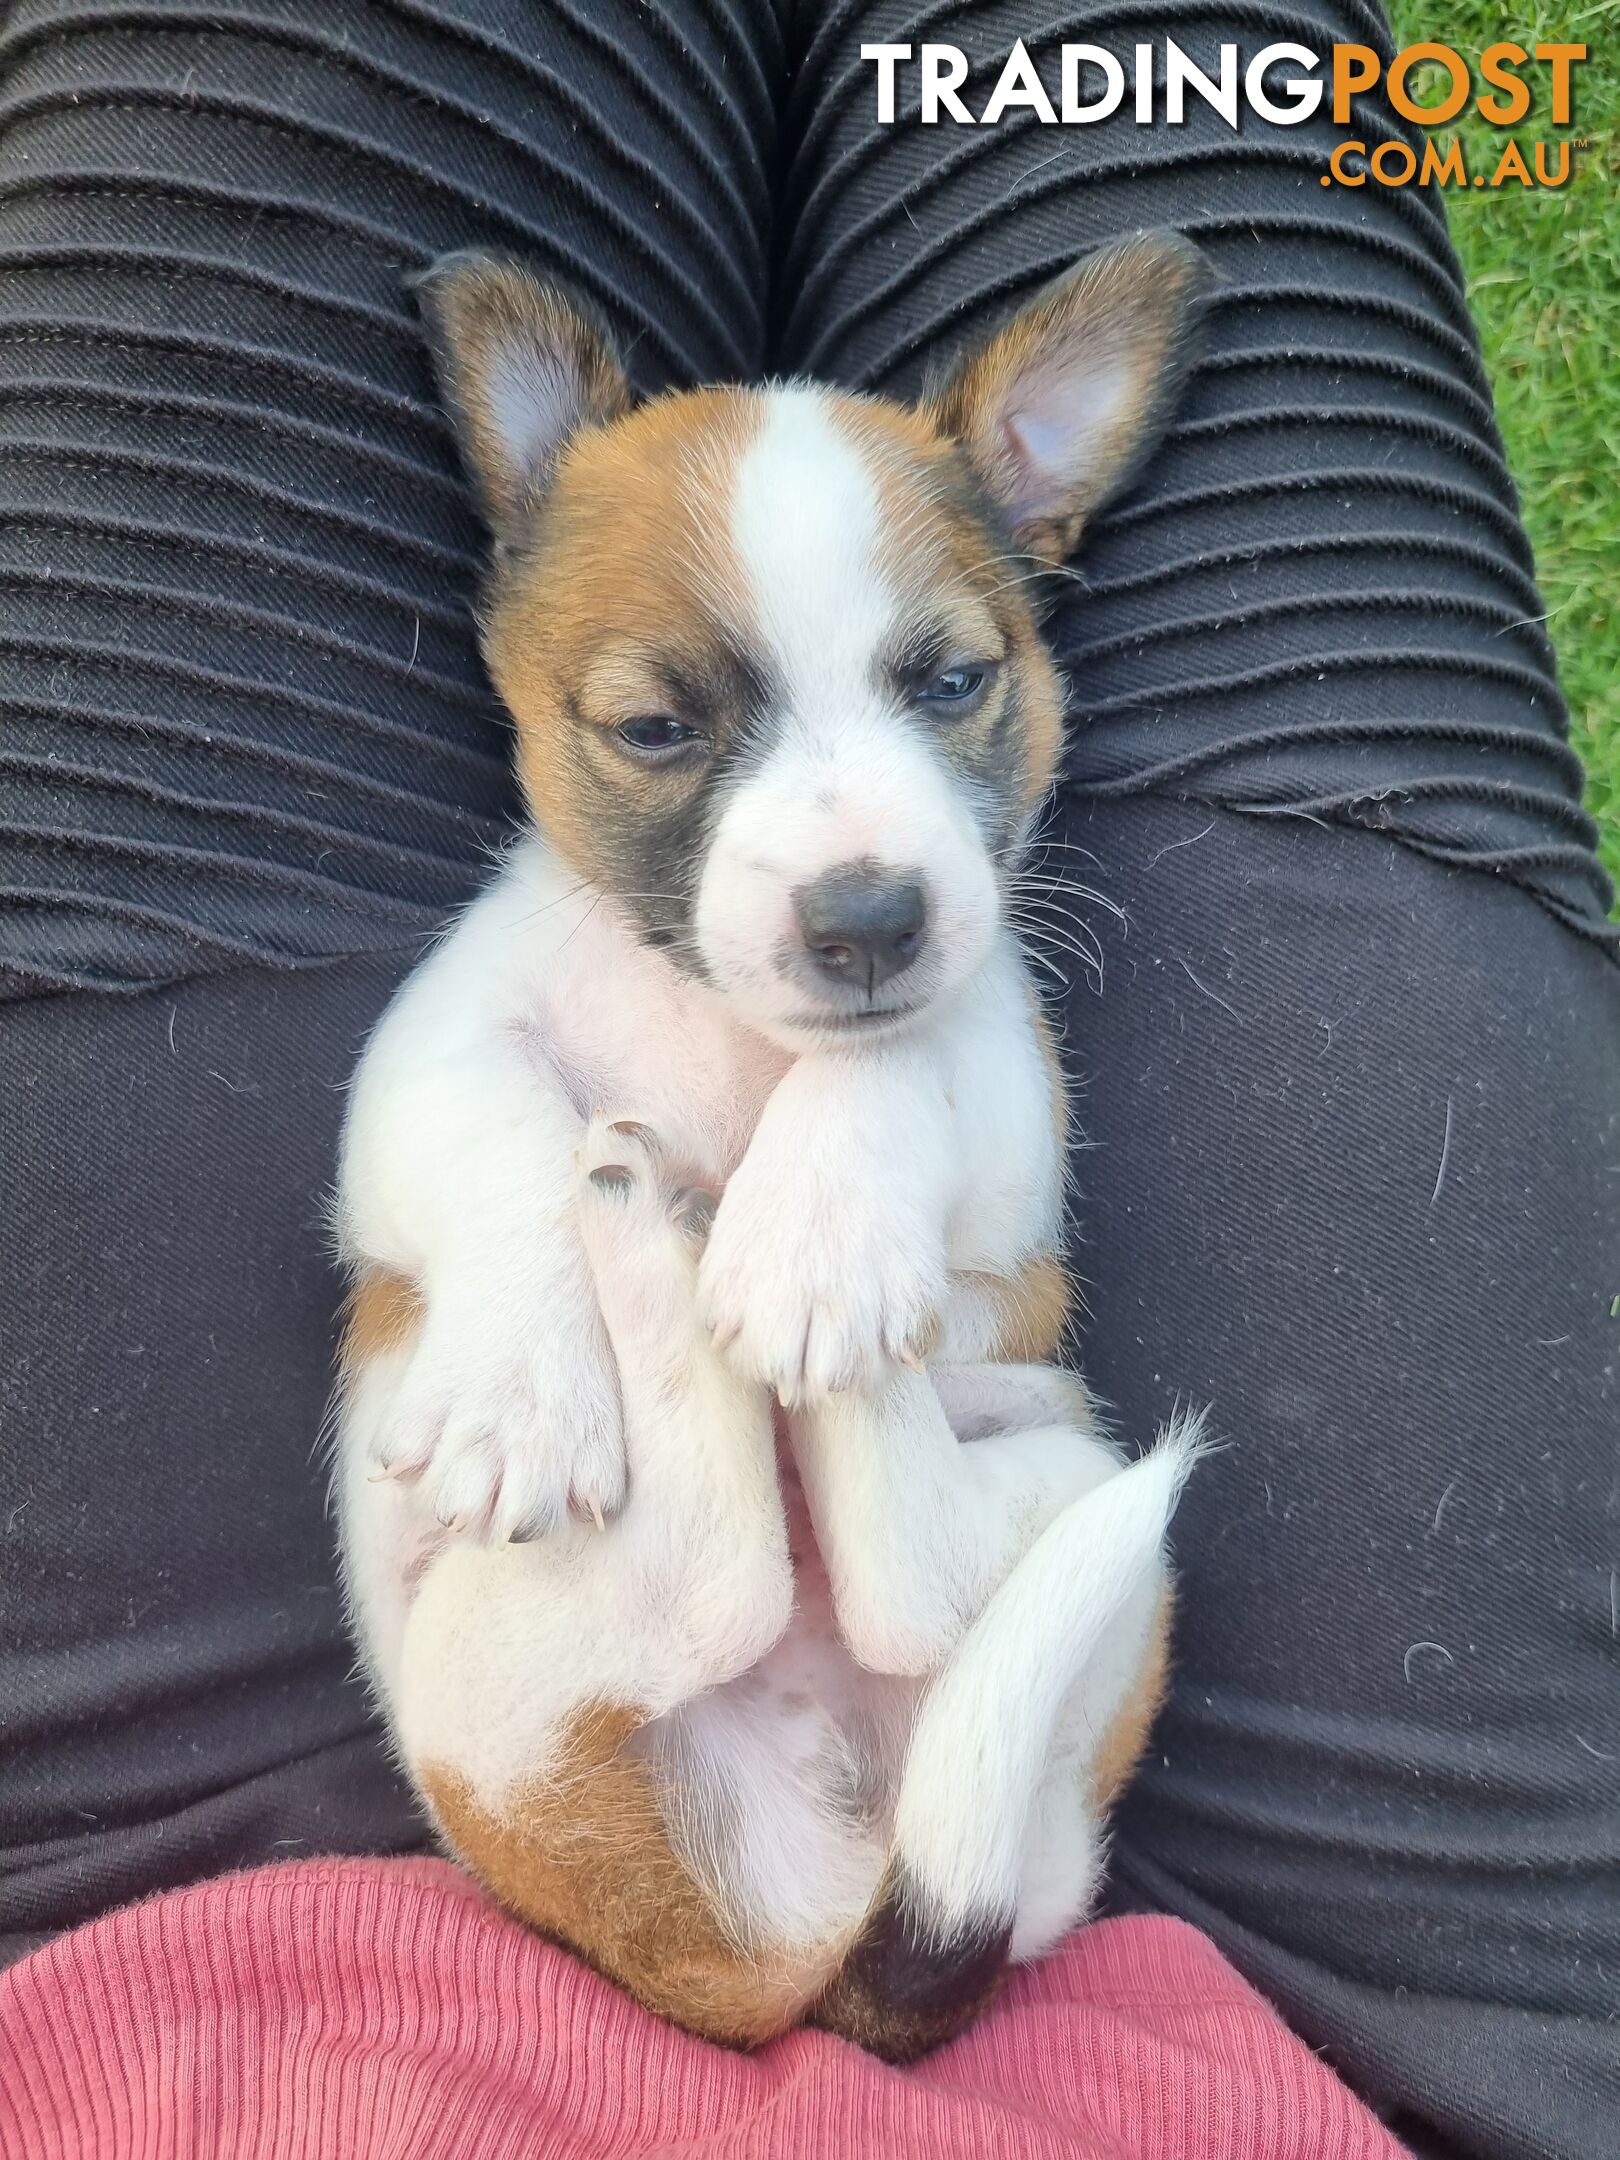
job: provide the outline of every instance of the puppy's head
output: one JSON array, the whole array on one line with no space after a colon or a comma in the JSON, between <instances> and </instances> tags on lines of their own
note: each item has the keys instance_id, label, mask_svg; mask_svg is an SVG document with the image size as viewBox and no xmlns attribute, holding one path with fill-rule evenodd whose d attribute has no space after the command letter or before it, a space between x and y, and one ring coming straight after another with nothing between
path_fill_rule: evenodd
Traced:
<instances>
[{"instance_id":1,"label":"puppy's head","mask_svg":"<svg viewBox=\"0 0 1620 2160\"><path fill-rule=\"evenodd\" d=\"M891 1034L954 992L981 966L998 932L1006 880L1057 762L1062 701L1031 605L1031 571L1067 556L1091 514L1126 483L1156 442L1186 363L1187 331L1207 283L1202 258L1180 237L1160 233L1106 251L1053 284L912 408L811 386L709 389L634 402L607 336L589 313L511 263L479 255L447 258L420 287L442 381L495 541L482 630L491 673L517 724L521 776L536 819L573 869L620 900L642 934L729 999L749 1024L790 1048Z\"/></svg>"}]
</instances>

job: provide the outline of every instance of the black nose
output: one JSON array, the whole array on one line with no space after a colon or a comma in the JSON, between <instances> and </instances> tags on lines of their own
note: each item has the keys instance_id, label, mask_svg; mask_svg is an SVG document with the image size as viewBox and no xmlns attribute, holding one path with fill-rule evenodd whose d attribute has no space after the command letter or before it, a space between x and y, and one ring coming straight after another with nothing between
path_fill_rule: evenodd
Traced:
<instances>
[{"instance_id":1,"label":"black nose","mask_svg":"<svg viewBox=\"0 0 1620 2160\"><path fill-rule=\"evenodd\" d=\"M805 947L819 970L829 978L868 992L907 969L922 951L926 936L927 902L919 882L854 863L828 872L795 893L795 906Z\"/></svg>"}]
</instances>

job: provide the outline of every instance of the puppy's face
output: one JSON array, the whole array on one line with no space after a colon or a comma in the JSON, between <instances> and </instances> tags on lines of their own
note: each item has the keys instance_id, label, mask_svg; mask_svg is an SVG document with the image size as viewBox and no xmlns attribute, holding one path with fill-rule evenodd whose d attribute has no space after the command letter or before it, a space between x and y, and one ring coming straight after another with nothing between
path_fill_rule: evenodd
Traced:
<instances>
[{"instance_id":1,"label":"puppy's face","mask_svg":"<svg viewBox=\"0 0 1620 2160\"><path fill-rule=\"evenodd\" d=\"M1115 250L1062 279L915 409L808 386L691 391L634 406L603 334L577 309L506 262L452 257L424 281L423 297L449 399L496 538L483 635L492 675L517 724L522 778L537 821L579 875L617 897L646 938L724 995L748 1024L788 1047L874 1039L905 1027L972 977L997 937L1006 880L1057 762L1062 700L1029 603L1032 569L1069 553L1088 514L1123 482L1155 439L1185 360L1185 329L1204 285L1200 258L1168 234Z\"/></svg>"}]
</instances>

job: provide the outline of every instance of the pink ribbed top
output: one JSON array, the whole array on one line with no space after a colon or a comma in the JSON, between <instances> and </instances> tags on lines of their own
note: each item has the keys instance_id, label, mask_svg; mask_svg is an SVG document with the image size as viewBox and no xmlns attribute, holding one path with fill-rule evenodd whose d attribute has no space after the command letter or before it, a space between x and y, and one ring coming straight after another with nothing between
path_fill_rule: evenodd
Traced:
<instances>
[{"instance_id":1,"label":"pink ribbed top","mask_svg":"<svg viewBox=\"0 0 1620 2160\"><path fill-rule=\"evenodd\" d=\"M0 1977L0 2155L5 2160L588 2160L655 2154L853 2160L990 2155L1005 2160L1393 2160L1402 2149L1193 1928L1166 1918L1096 1924L1012 1984L976 2029L909 2072L891 2070L825 2034L797 2033L747 2058L689 2038L652 2018L580 1964L503 1917L449 1864L427 1861L306 1861L218 1880L118 1912L39 1951Z\"/></svg>"}]
</instances>

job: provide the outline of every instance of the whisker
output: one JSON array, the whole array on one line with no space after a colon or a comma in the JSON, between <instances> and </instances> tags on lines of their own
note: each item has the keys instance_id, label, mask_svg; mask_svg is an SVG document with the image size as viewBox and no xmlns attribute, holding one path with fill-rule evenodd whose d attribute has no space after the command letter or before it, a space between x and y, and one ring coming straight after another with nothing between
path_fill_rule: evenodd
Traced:
<instances>
[{"instance_id":1,"label":"whisker","mask_svg":"<svg viewBox=\"0 0 1620 2160\"><path fill-rule=\"evenodd\" d=\"M1068 979L1063 971L1049 955L1031 947L1023 947L1025 957L1032 963L1041 967L1059 983L1066 985Z\"/></svg>"},{"instance_id":2,"label":"whisker","mask_svg":"<svg viewBox=\"0 0 1620 2160\"><path fill-rule=\"evenodd\" d=\"M590 880L582 880L566 892L515 919L508 927L513 928L523 927L578 896L589 888Z\"/></svg>"},{"instance_id":3,"label":"whisker","mask_svg":"<svg viewBox=\"0 0 1620 2160\"><path fill-rule=\"evenodd\" d=\"M1128 931L1129 925L1127 912L1122 906L1096 888L1066 880L1039 881L1025 874L1017 875L1011 882L1011 890L1015 896L1029 901L1031 905L1054 908L1071 901L1080 901L1101 907Z\"/></svg>"},{"instance_id":4,"label":"whisker","mask_svg":"<svg viewBox=\"0 0 1620 2160\"><path fill-rule=\"evenodd\" d=\"M1053 949L1065 951L1091 965L1101 967L1104 957L1100 943L1084 924L1066 926L1061 932L1050 924L1015 915L1010 918L1016 931Z\"/></svg>"},{"instance_id":5,"label":"whisker","mask_svg":"<svg viewBox=\"0 0 1620 2160\"><path fill-rule=\"evenodd\" d=\"M585 912L580 921L556 949L560 952L565 949L586 925L601 904L605 895L599 893Z\"/></svg>"},{"instance_id":6,"label":"whisker","mask_svg":"<svg viewBox=\"0 0 1620 2160\"><path fill-rule=\"evenodd\" d=\"M1101 966L1103 959L1101 948L1094 943L1088 944L1054 937L1038 925L1022 924L1017 927L1020 935L1043 950L1064 952L1090 966Z\"/></svg>"},{"instance_id":7,"label":"whisker","mask_svg":"<svg viewBox=\"0 0 1620 2160\"><path fill-rule=\"evenodd\" d=\"M1048 853L1069 853L1081 856L1101 867L1101 860L1094 851L1071 842L1037 834L1028 844L1026 852L1033 855Z\"/></svg>"},{"instance_id":8,"label":"whisker","mask_svg":"<svg viewBox=\"0 0 1620 2160\"><path fill-rule=\"evenodd\" d=\"M1042 968L1056 982L1066 989L1072 978L1049 953L1044 952L1036 945L1026 940L1020 940L1020 947L1026 960L1032 965ZM1076 952L1071 955L1088 981L1100 992L1103 985L1104 971L1101 961L1092 955Z\"/></svg>"}]
</instances>

